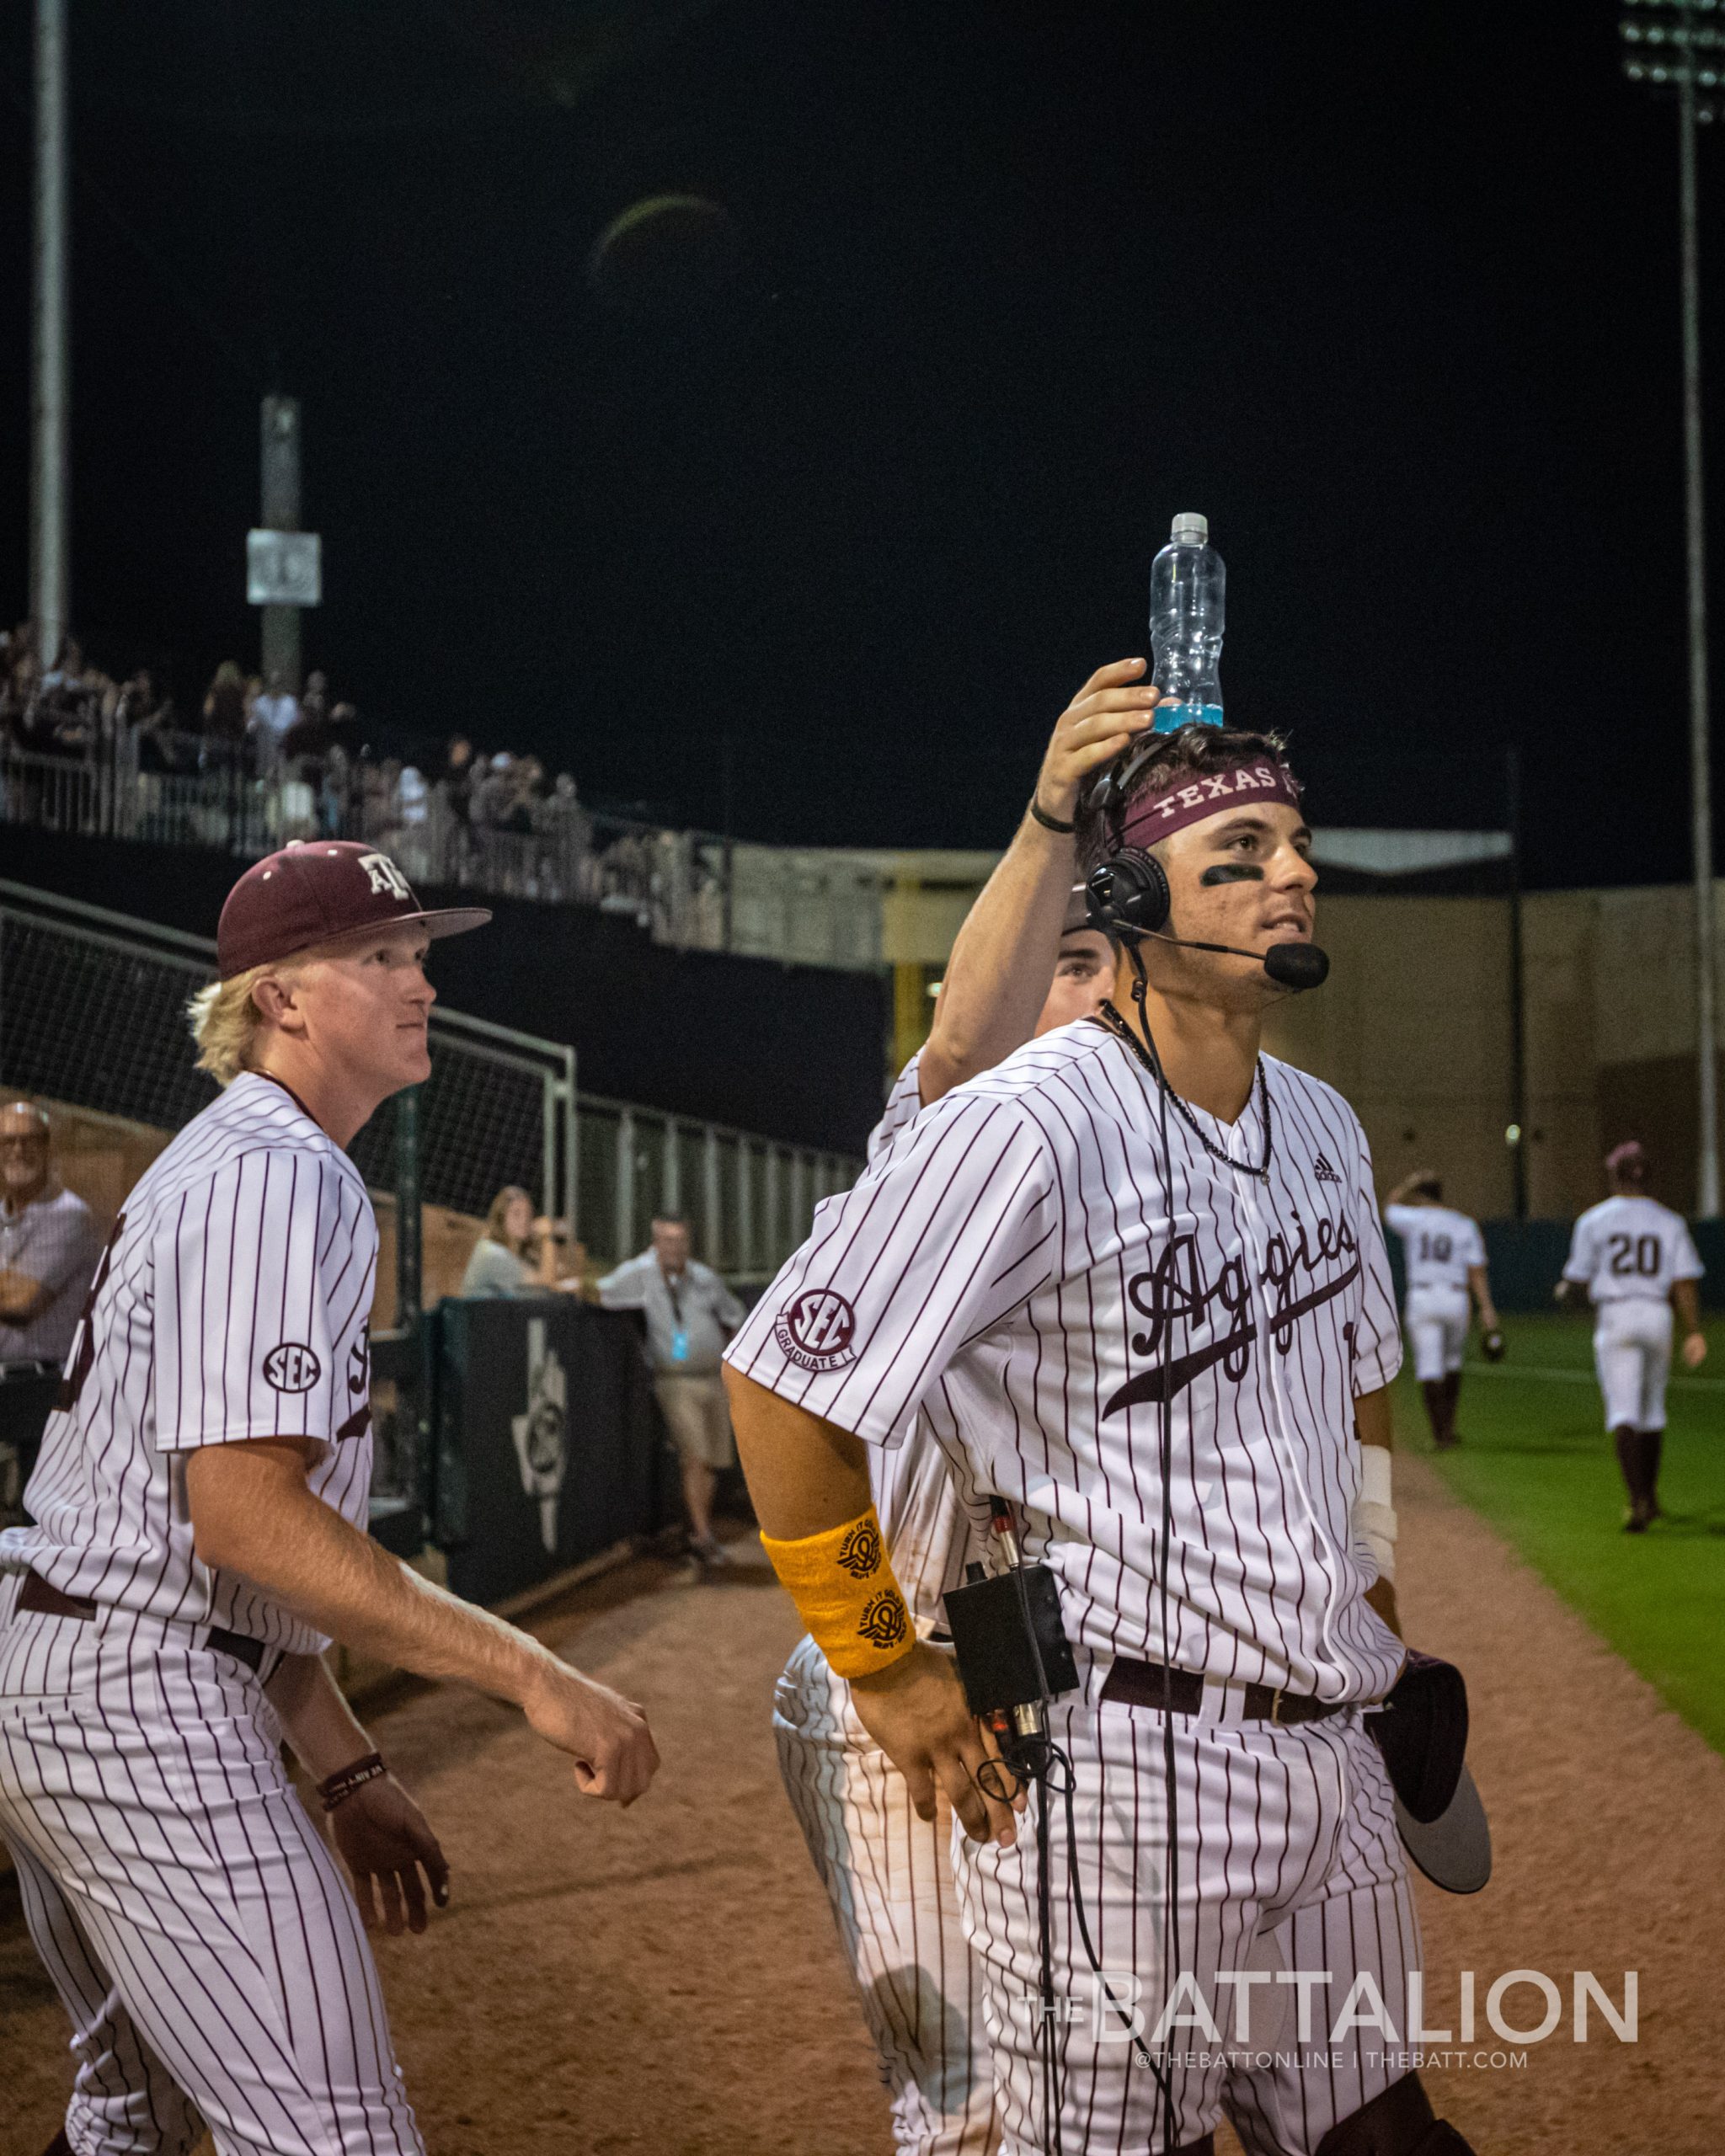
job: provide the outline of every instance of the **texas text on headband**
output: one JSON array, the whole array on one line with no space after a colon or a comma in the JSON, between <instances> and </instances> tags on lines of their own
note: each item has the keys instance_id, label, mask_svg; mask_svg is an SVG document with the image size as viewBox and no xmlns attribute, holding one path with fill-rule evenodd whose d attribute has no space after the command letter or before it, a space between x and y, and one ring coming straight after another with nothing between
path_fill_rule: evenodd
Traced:
<instances>
[{"instance_id":1,"label":"texas text on headband","mask_svg":"<svg viewBox=\"0 0 1725 2156\"><path fill-rule=\"evenodd\" d=\"M1196 774L1190 781L1151 794L1140 794L1128 803L1119 825L1119 844L1146 849L1190 824L1214 815L1231 806L1274 801L1298 809L1301 788L1287 766L1276 760L1260 759L1242 766Z\"/></svg>"}]
</instances>

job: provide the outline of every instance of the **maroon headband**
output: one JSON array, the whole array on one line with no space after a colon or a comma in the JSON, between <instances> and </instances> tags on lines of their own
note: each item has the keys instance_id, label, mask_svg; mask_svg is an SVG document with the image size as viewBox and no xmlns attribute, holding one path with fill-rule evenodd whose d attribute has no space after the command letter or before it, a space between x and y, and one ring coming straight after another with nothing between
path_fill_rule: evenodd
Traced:
<instances>
[{"instance_id":1,"label":"maroon headband","mask_svg":"<svg viewBox=\"0 0 1725 2156\"><path fill-rule=\"evenodd\" d=\"M1287 766L1279 761L1263 760L1247 765L1199 775L1189 782L1137 798L1129 803L1122 820L1120 842L1124 845L1147 848L1179 830L1229 808L1255 803L1273 802L1299 808L1300 788Z\"/></svg>"}]
</instances>

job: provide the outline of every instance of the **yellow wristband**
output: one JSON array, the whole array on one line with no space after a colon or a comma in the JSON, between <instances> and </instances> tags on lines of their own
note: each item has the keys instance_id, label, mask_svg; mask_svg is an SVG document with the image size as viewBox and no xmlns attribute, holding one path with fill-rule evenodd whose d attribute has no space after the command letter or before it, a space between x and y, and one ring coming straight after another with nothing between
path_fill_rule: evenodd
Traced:
<instances>
[{"instance_id":1,"label":"yellow wristband","mask_svg":"<svg viewBox=\"0 0 1725 2156\"><path fill-rule=\"evenodd\" d=\"M807 1628L836 1674L847 1678L868 1676L899 1660L915 1642L907 1607L888 1561L877 1514L873 1506L860 1517L831 1530L793 1540L776 1540L762 1534L761 1542L782 1583L790 1593Z\"/></svg>"}]
</instances>

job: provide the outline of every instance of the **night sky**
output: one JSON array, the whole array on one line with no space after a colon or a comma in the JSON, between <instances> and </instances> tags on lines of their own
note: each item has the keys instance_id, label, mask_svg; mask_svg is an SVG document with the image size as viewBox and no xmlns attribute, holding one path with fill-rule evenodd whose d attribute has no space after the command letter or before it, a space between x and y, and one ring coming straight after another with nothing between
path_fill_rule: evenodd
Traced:
<instances>
[{"instance_id":1,"label":"night sky","mask_svg":"<svg viewBox=\"0 0 1725 2156\"><path fill-rule=\"evenodd\" d=\"M307 522L323 533L326 593L307 648L386 743L459 728L572 769L589 799L716 829L729 739L734 829L746 837L814 843L999 846L1011 832L1052 718L1094 664L1144 648L1148 568L1176 510L1203 510L1230 572L1224 686L1231 717L1289 729L1318 822L1484 825L1500 818L1503 743L1523 744L1532 883L1674 881L1689 873L1674 114L1621 80L1612 3L1458 9L1448 0L1338 4L859 0L276 2L75 0L75 619L90 655L113 670L153 660L189 700L222 656L256 664L242 557L257 504L257 398L275 382L305 403ZM26 606L29 9L4 0L0 69L18 115L0 141L0 607ZM607 305L586 275L594 238L630 202L670 190L722 202L741 236L742 264L720 293L666 319ZM1725 141L1701 143L1706 349L1725 384ZM1714 506L1725 498L1725 396L1710 403Z\"/></svg>"}]
</instances>

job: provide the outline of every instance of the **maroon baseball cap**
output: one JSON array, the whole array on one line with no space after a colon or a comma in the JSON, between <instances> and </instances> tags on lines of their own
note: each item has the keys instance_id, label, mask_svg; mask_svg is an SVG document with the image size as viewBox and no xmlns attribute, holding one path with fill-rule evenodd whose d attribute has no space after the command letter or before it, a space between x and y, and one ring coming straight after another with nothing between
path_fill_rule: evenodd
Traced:
<instances>
[{"instance_id":1,"label":"maroon baseball cap","mask_svg":"<svg viewBox=\"0 0 1725 2156\"><path fill-rule=\"evenodd\" d=\"M407 923L420 923L432 939L463 932L490 921L489 910L469 907L425 910L396 862L376 846L352 841L296 841L256 862L238 879L224 904L218 927L217 952L220 978L227 980L256 966L276 962L333 939Z\"/></svg>"}]
</instances>

